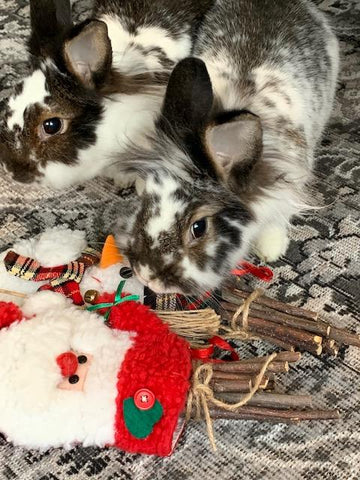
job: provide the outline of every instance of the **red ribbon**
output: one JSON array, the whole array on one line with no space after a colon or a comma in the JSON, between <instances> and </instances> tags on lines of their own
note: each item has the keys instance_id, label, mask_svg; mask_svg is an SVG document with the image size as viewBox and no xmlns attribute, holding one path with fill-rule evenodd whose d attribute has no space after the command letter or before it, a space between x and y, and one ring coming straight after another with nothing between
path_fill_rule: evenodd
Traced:
<instances>
[{"instance_id":1,"label":"red ribbon","mask_svg":"<svg viewBox=\"0 0 360 480\"><path fill-rule=\"evenodd\" d=\"M272 280L274 275L272 270L268 267L262 266L259 267L245 261L244 261L239 264L237 268L233 269L231 272L233 275L240 276L248 274L251 274L264 281L269 282Z\"/></svg>"},{"instance_id":2,"label":"red ribbon","mask_svg":"<svg viewBox=\"0 0 360 480\"><path fill-rule=\"evenodd\" d=\"M212 294L211 291L207 291L209 292L206 292L198 299L193 302L186 305L186 309L189 310L197 310L206 299L210 298Z\"/></svg>"},{"instance_id":3,"label":"red ribbon","mask_svg":"<svg viewBox=\"0 0 360 480\"><path fill-rule=\"evenodd\" d=\"M210 345L207 347L195 349L191 349L191 353L192 359L202 360L204 362L210 362L214 363L223 362L223 360L217 359L213 359L212 356L216 347L230 352L231 359L234 361L238 361L240 358L234 348L227 342L218 336L214 336L208 341Z\"/></svg>"}]
</instances>

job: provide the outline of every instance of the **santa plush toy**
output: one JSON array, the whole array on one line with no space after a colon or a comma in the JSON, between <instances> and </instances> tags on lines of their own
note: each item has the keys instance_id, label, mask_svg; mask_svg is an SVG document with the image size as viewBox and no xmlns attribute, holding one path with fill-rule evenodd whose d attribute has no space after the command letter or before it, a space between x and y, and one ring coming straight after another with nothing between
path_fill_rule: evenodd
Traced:
<instances>
[{"instance_id":1,"label":"santa plush toy","mask_svg":"<svg viewBox=\"0 0 360 480\"><path fill-rule=\"evenodd\" d=\"M187 396L191 366L190 351L187 343L169 331L168 327L144 305L123 298L111 308L106 323L102 316L74 306L71 301L58 293L43 291L30 296L21 307L9 302L0 302L0 430L10 442L28 448L46 449L63 446L69 448L77 444L116 447L126 451L164 456L171 454L181 429L181 416Z\"/></svg>"}]
</instances>

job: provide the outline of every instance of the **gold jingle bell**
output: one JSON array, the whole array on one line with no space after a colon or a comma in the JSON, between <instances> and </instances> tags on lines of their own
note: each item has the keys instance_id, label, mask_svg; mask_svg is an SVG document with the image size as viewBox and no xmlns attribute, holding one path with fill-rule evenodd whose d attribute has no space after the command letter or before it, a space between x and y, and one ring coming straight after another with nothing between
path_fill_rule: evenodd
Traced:
<instances>
[{"instance_id":1,"label":"gold jingle bell","mask_svg":"<svg viewBox=\"0 0 360 480\"><path fill-rule=\"evenodd\" d=\"M87 290L85 293L84 297L84 301L89 304L95 304L97 299L99 296L99 292L95 290Z\"/></svg>"}]
</instances>

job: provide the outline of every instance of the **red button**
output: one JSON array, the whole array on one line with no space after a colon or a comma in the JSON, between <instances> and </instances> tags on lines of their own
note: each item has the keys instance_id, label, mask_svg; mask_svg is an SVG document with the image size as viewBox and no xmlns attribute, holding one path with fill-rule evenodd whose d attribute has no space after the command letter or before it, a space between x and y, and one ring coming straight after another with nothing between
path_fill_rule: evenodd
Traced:
<instances>
[{"instance_id":1,"label":"red button","mask_svg":"<svg viewBox=\"0 0 360 480\"><path fill-rule=\"evenodd\" d=\"M148 410L152 408L154 406L155 402L155 395L148 389L142 388L144 389L140 389L135 393L134 398L134 402L137 408L141 410Z\"/></svg>"}]
</instances>

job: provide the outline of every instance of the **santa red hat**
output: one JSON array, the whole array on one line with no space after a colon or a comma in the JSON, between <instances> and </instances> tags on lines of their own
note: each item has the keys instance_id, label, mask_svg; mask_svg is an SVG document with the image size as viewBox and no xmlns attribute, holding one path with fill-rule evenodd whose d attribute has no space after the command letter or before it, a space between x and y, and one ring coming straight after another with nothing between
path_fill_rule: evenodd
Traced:
<instances>
[{"instance_id":1,"label":"santa red hat","mask_svg":"<svg viewBox=\"0 0 360 480\"><path fill-rule=\"evenodd\" d=\"M119 305L112 308L109 318L109 324L112 328L136 332L133 346L127 352L118 375L116 404L117 408L115 423L115 446L129 452L143 453L164 456L171 454L176 440L177 429L180 416L184 409L189 387L189 380L191 369L190 348L188 343L170 331L168 327L152 312L146 306L131 301Z\"/></svg>"}]
</instances>

